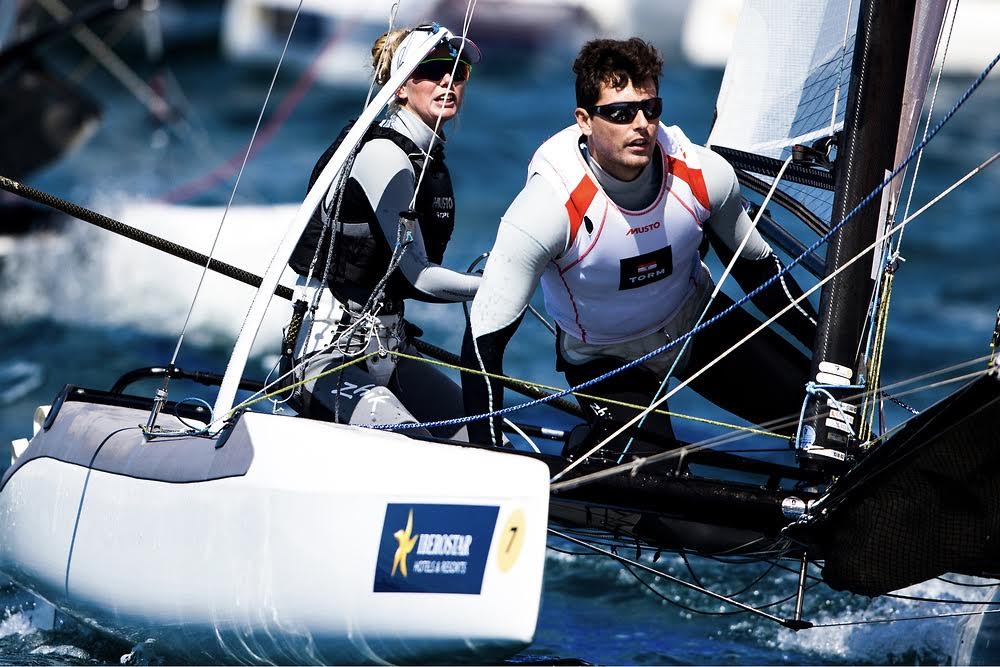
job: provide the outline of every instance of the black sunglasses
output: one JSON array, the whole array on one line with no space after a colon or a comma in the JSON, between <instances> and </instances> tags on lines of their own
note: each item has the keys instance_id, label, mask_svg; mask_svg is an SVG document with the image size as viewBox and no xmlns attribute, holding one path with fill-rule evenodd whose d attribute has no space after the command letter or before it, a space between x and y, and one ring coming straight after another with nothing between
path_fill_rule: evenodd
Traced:
<instances>
[{"instance_id":1,"label":"black sunglasses","mask_svg":"<svg viewBox=\"0 0 1000 667\"><path fill-rule=\"evenodd\" d=\"M471 65L461 59L455 67L456 61L452 58L433 58L420 62L412 72L411 78L417 80L425 80L440 81L447 74L453 74L454 82L459 83L468 80L471 74Z\"/></svg>"},{"instance_id":2,"label":"black sunglasses","mask_svg":"<svg viewBox=\"0 0 1000 667\"><path fill-rule=\"evenodd\" d=\"M663 106L662 98L654 97L642 101L624 102L618 102L602 105L592 106L586 109L591 114L601 116L614 124L627 124L632 122L640 109L647 121L653 121L661 117Z\"/></svg>"}]
</instances>

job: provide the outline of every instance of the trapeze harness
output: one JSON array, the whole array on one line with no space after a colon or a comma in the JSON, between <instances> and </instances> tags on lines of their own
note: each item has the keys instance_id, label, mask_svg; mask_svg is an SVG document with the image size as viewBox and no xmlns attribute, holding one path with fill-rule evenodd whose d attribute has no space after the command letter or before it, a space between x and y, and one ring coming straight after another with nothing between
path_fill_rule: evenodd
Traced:
<instances>
[{"instance_id":1,"label":"trapeze harness","mask_svg":"<svg viewBox=\"0 0 1000 667\"><path fill-rule=\"evenodd\" d=\"M390 349L406 349L408 337L403 316L403 300L417 292L396 267L378 295L374 293L390 268L396 239L387 239L361 184L352 176L347 181L338 210L337 191L331 188L321 207L313 214L288 263L300 276L299 285L327 285L329 292L319 294L316 309L307 327L297 328L294 317L285 341L283 367L312 372L348 354L360 354L373 345ZM378 356L332 377L307 382L292 398L295 409L316 417L336 421L354 420L356 411L369 409L360 403L370 403L371 419L387 422L412 421L412 417L385 386L394 386L397 363L395 358ZM429 262L440 263L454 227L454 198L450 179L441 144L432 149L414 211L400 211L401 218L417 221ZM410 138L393 129L373 124L365 133L358 150L367 142L381 138L388 139L408 155L416 174L424 168L425 154ZM322 155L311 175L310 188L350 130L354 123L349 124ZM374 332L366 326L355 330L351 326L367 307L368 313L377 315ZM305 299L295 305L300 322L305 310Z\"/></svg>"},{"instance_id":2,"label":"trapeze harness","mask_svg":"<svg viewBox=\"0 0 1000 667\"><path fill-rule=\"evenodd\" d=\"M344 304L365 304L389 267L395 240L385 238L371 204L360 184L353 177L348 180L338 213L334 193L330 192L310 220L290 258L289 265L300 275L323 279L337 299ZM455 225L453 190L449 172L444 162L443 145L438 142L430 152L414 211L430 262L440 265ZM358 150L367 142L380 138L390 140L408 155L417 174L424 170L425 154L412 140L394 129L372 124L361 140ZM385 285L380 314L403 314L403 299L414 295L412 287L397 268ZM310 188L353 126L352 120L318 160L310 179ZM327 258L330 254L328 227L332 227L333 253L327 270Z\"/></svg>"}]
</instances>

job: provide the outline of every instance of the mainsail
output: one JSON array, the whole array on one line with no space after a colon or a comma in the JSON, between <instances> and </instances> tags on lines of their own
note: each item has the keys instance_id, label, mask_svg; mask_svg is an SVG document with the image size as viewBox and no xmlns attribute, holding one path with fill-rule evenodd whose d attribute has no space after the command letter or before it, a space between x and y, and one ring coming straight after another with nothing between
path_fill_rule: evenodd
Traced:
<instances>
[{"instance_id":1,"label":"mainsail","mask_svg":"<svg viewBox=\"0 0 1000 667\"><path fill-rule=\"evenodd\" d=\"M791 3L762 0L747 0L740 15L733 46L721 86L716 110L717 116L708 142L710 146L734 149L754 155L785 160L794 144L809 144L834 135L843 128L859 5L849 0L807 0ZM791 183L782 187L828 223L833 196L828 190Z\"/></svg>"}]
</instances>

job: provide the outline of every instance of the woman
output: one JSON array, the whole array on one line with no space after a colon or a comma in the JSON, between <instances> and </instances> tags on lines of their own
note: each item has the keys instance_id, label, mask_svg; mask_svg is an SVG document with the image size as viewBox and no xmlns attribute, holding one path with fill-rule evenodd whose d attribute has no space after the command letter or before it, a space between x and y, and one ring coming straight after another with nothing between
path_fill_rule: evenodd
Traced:
<instances>
[{"instance_id":1,"label":"woman","mask_svg":"<svg viewBox=\"0 0 1000 667\"><path fill-rule=\"evenodd\" d=\"M335 183L305 230L288 264L299 274L298 313L311 312L294 338L295 380L307 380L296 392L294 407L307 416L347 423L404 423L448 418L461 414L461 393L458 386L428 364L384 354L387 349L412 354L403 317L404 298L435 302L469 301L475 294L481 277L452 271L440 265L454 226L454 198L449 174L444 162L444 125L458 115L472 66L480 59L480 51L472 41L455 38L430 52L398 90L385 119L370 126L356 152L346 182ZM427 27L392 30L378 38L371 49L376 82L383 86L401 67L407 51L426 38ZM351 128L351 122L319 160L310 179L310 187ZM354 358L378 351L384 353L316 378ZM433 434L461 438L454 428ZM330 289L311 289L322 284Z\"/></svg>"}]
</instances>

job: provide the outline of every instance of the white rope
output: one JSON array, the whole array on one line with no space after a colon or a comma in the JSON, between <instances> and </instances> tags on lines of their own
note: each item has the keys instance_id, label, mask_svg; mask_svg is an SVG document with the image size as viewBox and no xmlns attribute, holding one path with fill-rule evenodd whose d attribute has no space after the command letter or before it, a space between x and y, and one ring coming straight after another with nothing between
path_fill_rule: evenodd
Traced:
<instances>
[{"instance_id":1,"label":"white rope","mask_svg":"<svg viewBox=\"0 0 1000 667\"><path fill-rule=\"evenodd\" d=\"M465 47L469 27L477 0L471 0L467 4L466 12L462 27L461 42L455 60L446 90L446 96L451 96L453 87L455 73L459 65L461 54ZM427 163L435 143L440 138L438 134L444 109L442 108L438 113L429 145L425 153L425 159L415 184L413 196L410 203L410 209L415 207L417 198L427 167Z\"/></svg>"},{"instance_id":2,"label":"white rope","mask_svg":"<svg viewBox=\"0 0 1000 667\"><path fill-rule=\"evenodd\" d=\"M176 346L171 359L171 366L176 362L196 303L198 299L228 214L230 210L251 152L265 112L290 42L304 0L299 0L282 52L276 67L249 143L229 199L217 229L204 267L180 332ZM246 325L245 318L242 326Z\"/></svg>"},{"instance_id":3,"label":"white rope","mask_svg":"<svg viewBox=\"0 0 1000 667\"><path fill-rule=\"evenodd\" d=\"M954 5L947 36L939 65L934 88L928 110L922 139L926 139L928 133L943 72L949 49L960 0L954 0ZM921 149L917 156L905 207L903 212L904 218L908 214L922 160L924 149ZM902 229L900 234L896 241L894 253L898 253L901 247L903 235ZM938 44L940 44L940 34L945 29L943 24L939 33Z\"/></svg>"},{"instance_id":4,"label":"white rope","mask_svg":"<svg viewBox=\"0 0 1000 667\"><path fill-rule=\"evenodd\" d=\"M535 444L531 438L514 422L505 418L502 421L523 438L535 453L541 453L540 449Z\"/></svg>"},{"instance_id":5,"label":"white rope","mask_svg":"<svg viewBox=\"0 0 1000 667\"><path fill-rule=\"evenodd\" d=\"M370 103L376 84L377 75L381 68L389 45L388 37L383 44L382 48L376 61L372 79L369 86L364 108L367 108ZM395 0L390 9L387 31L387 36L392 33L400 4L399 0Z\"/></svg>"}]
</instances>

